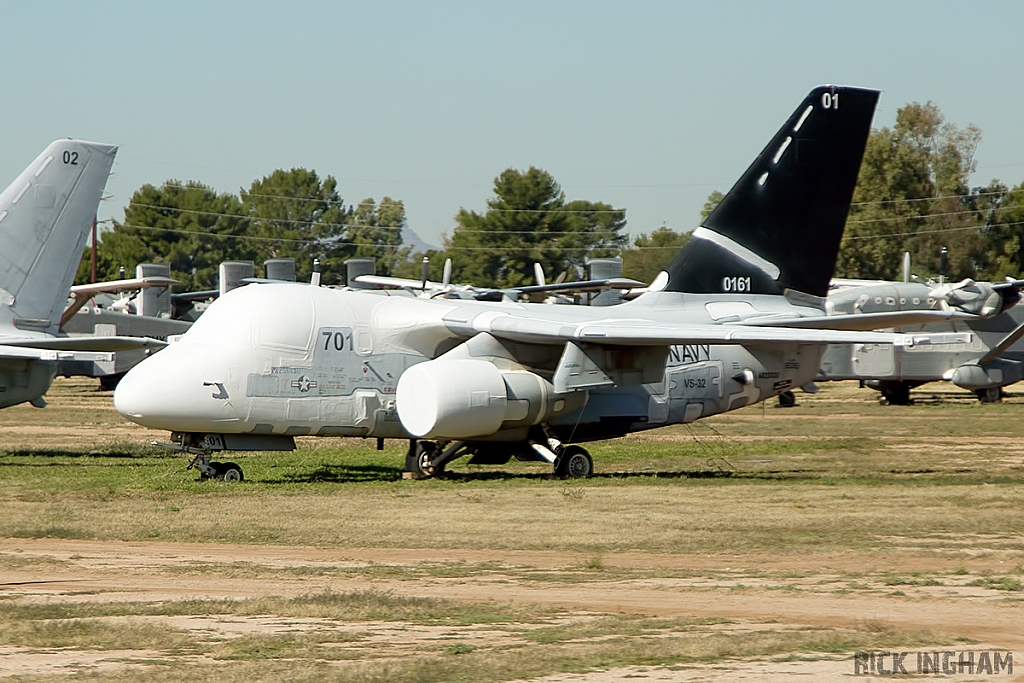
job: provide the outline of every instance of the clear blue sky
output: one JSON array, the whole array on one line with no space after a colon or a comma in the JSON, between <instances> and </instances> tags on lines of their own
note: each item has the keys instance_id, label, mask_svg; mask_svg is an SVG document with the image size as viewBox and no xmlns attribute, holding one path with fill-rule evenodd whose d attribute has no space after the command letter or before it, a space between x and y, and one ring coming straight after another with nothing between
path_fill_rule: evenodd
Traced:
<instances>
[{"instance_id":1,"label":"clear blue sky","mask_svg":"<svg viewBox=\"0 0 1024 683\"><path fill-rule=\"evenodd\" d=\"M903 103L932 100L956 125L977 124L983 131L974 185L996 177L1013 186L1024 178L1024 2L650 2L287 2L46 2L7 0L0 5L0 122L0 184L7 185L53 138L78 137L121 145L100 217L120 217L133 191L145 183L193 179L233 192L277 168L305 167L335 176L346 201L387 195L405 201L410 225L429 242L452 230L458 208L484 209L495 176L507 167L544 167L561 183L568 197L604 201L626 208L631 233L648 232L664 223L678 230L694 228L705 198L714 189L726 190L811 87L825 82L882 88L877 125L890 125Z\"/></svg>"}]
</instances>

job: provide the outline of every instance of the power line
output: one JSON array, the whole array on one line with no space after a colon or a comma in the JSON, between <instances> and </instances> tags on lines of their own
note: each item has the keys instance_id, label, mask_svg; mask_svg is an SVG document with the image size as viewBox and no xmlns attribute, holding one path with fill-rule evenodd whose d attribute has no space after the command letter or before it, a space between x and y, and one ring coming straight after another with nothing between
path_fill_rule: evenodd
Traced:
<instances>
[{"instance_id":1,"label":"power line","mask_svg":"<svg viewBox=\"0 0 1024 683\"><path fill-rule=\"evenodd\" d=\"M308 245L314 244L318 242L317 240L304 240L284 238L277 238L219 233L204 231L195 231L149 226L144 226L135 224L121 223L125 227L142 230L169 232L186 235L194 235L209 236L227 239L246 240L268 242L284 242Z\"/></svg>"},{"instance_id":2,"label":"power line","mask_svg":"<svg viewBox=\"0 0 1024 683\"><path fill-rule=\"evenodd\" d=\"M897 203L910 203L936 201L946 199L961 199L997 195L1003 195L1008 194L1011 190L997 191L974 193L943 195L933 197L911 198L905 198L886 200L875 200L850 203L853 207L858 206L875 205Z\"/></svg>"},{"instance_id":3,"label":"power line","mask_svg":"<svg viewBox=\"0 0 1024 683\"><path fill-rule=\"evenodd\" d=\"M363 228L389 230L402 230L404 226L363 225L352 223L330 223L314 221L307 221L292 219L272 218L187 209L135 202L133 206L201 215L205 215L251 221L273 221L299 225L324 227ZM493 230L476 230L470 231L476 233L529 234L538 234L535 230L511 231L499 229ZM583 231L541 231L539 234L547 235L565 235L588 234Z\"/></svg>"},{"instance_id":4,"label":"power line","mask_svg":"<svg viewBox=\"0 0 1024 683\"><path fill-rule=\"evenodd\" d=\"M847 220L847 225L897 221L925 219L978 213L978 211L973 209L964 209L956 211L928 214L889 217L870 219ZM992 213L1018 208L1024 207L1024 204L1012 204L994 208Z\"/></svg>"},{"instance_id":5,"label":"power line","mask_svg":"<svg viewBox=\"0 0 1024 683\"><path fill-rule=\"evenodd\" d=\"M536 245L512 246L499 245L493 246L452 246L446 249L438 249L439 252L473 250L511 251L557 249L561 251L584 251L618 249L662 249L667 248L678 249L678 246L659 247L625 247L617 245L598 245L586 247L571 247ZM238 235L212 232L208 231L197 231L122 223L123 226L135 229L153 231L162 231L191 236L203 236L227 239L245 240L267 242L284 242L305 245L319 244L322 240L306 240ZM355 246L371 246L377 249L387 249L400 250L405 248L409 245L370 245L341 240L337 240L339 244L347 244Z\"/></svg>"},{"instance_id":6,"label":"power line","mask_svg":"<svg viewBox=\"0 0 1024 683\"><path fill-rule=\"evenodd\" d=\"M315 221L242 215L217 212L186 209L136 202L130 205L158 210L177 211L175 212L230 218L251 221L269 221L299 225L326 227L363 228L371 228L389 230L402 230L404 226L382 226L376 225L372 226L346 223L331 223Z\"/></svg>"},{"instance_id":7,"label":"power line","mask_svg":"<svg viewBox=\"0 0 1024 683\"><path fill-rule=\"evenodd\" d=\"M899 237L910 238L920 235L959 231L978 230L988 227L996 227L1024 225L1024 221L1016 221L1018 222L999 223L990 225L986 223L969 226L963 226L930 230L922 230L906 233L888 233L873 235L860 235L848 237L844 237L843 241L851 240L874 239L893 237Z\"/></svg>"}]
</instances>

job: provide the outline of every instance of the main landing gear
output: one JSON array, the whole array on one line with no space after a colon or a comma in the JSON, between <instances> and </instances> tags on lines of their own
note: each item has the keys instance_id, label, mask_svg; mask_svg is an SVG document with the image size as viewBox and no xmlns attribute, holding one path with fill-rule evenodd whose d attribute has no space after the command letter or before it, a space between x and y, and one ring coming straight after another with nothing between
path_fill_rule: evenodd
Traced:
<instances>
[{"instance_id":1,"label":"main landing gear","mask_svg":"<svg viewBox=\"0 0 1024 683\"><path fill-rule=\"evenodd\" d=\"M505 464L514 457L521 461L535 461L546 462L552 465L554 475L560 478L585 478L593 475L593 461L587 450L577 445L564 445L554 439L549 438L545 440L534 440L519 442L482 442L462 441L440 442L411 439L405 462L405 478L424 479L441 476L449 463L464 456L470 456L470 464Z\"/></svg>"}]
</instances>

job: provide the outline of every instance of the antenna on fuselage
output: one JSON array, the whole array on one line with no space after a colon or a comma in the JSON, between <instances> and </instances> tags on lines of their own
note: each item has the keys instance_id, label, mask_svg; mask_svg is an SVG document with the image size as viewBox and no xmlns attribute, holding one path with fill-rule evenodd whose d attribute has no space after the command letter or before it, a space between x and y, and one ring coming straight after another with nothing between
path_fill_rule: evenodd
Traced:
<instances>
[{"instance_id":1,"label":"antenna on fuselage","mask_svg":"<svg viewBox=\"0 0 1024 683\"><path fill-rule=\"evenodd\" d=\"M311 285L319 287L321 283L321 269L319 259L314 258L313 263L311 279Z\"/></svg>"},{"instance_id":2,"label":"antenna on fuselage","mask_svg":"<svg viewBox=\"0 0 1024 683\"><path fill-rule=\"evenodd\" d=\"M429 257L424 256L422 263L422 275L421 290L425 291L428 279L429 269Z\"/></svg>"}]
</instances>

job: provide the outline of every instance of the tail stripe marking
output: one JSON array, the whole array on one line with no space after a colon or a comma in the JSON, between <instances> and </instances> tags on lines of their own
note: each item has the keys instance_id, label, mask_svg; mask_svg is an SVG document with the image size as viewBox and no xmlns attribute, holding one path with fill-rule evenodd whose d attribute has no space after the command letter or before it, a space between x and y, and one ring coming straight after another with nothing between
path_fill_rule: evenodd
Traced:
<instances>
[{"instance_id":1,"label":"tail stripe marking","mask_svg":"<svg viewBox=\"0 0 1024 683\"><path fill-rule=\"evenodd\" d=\"M709 241L727 250L745 261L767 273L772 279L777 280L781 273L780 268L774 264L759 256L755 253L731 239L714 231L702 226L694 230L693 237Z\"/></svg>"}]
</instances>

